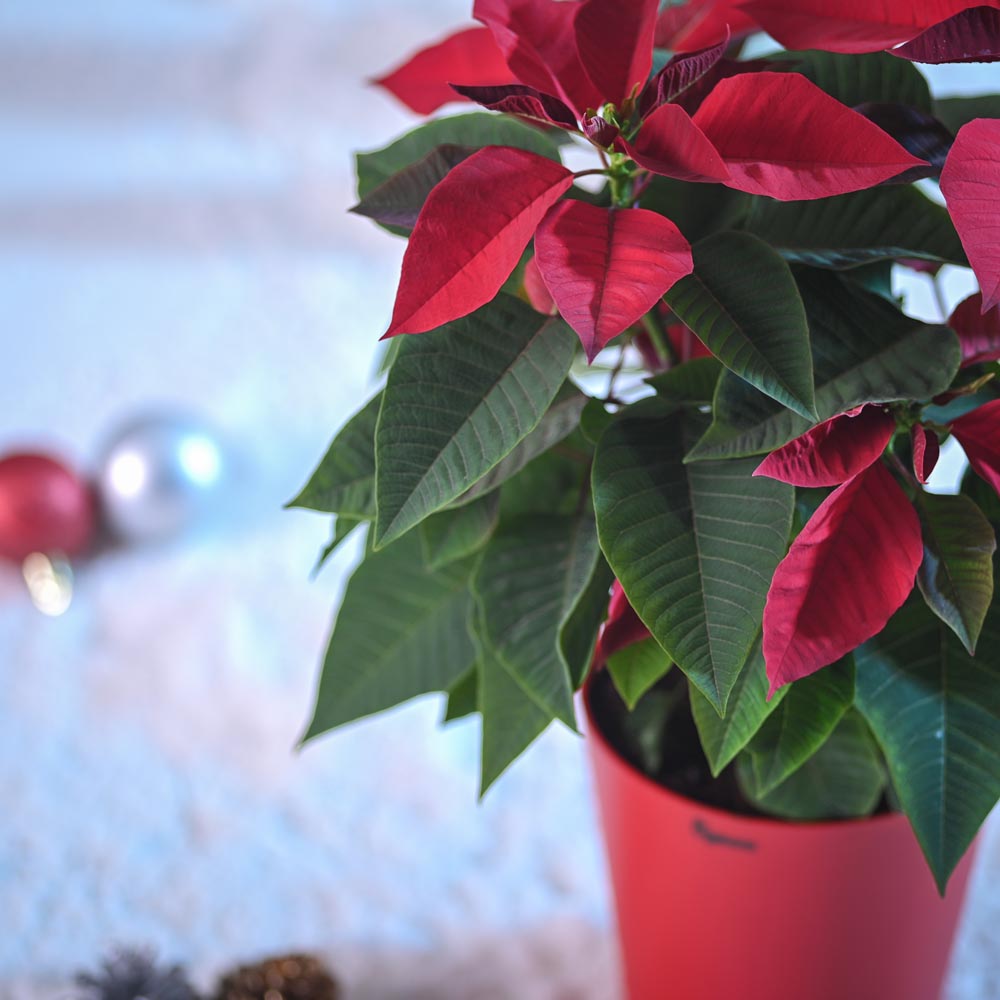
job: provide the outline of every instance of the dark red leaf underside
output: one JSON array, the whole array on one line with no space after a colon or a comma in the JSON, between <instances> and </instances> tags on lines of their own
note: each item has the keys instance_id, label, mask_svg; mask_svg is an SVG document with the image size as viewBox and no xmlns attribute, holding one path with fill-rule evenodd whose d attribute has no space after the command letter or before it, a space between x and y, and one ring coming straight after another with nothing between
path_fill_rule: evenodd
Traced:
<instances>
[{"instance_id":1,"label":"dark red leaf underside","mask_svg":"<svg viewBox=\"0 0 1000 1000\"><path fill-rule=\"evenodd\" d=\"M1000 400L994 400L961 417L953 422L951 426L954 437L959 441L974 471L987 482L1000 494Z\"/></svg>"},{"instance_id":2,"label":"dark red leaf underside","mask_svg":"<svg viewBox=\"0 0 1000 1000\"><path fill-rule=\"evenodd\" d=\"M574 113L559 99L521 84L510 84L502 86L466 86L457 84L452 87L458 94L491 110L523 117L571 130L578 129Z\"/></svg>"},{"instance_id":3,"label":"dark red leaf underside","mask_svg":"<svg viewBox=\"0 0 1000 1000\"><path fill-rule=\"evenodd\" d=\"M942 122L919 109L906 105L887 103L864 103L854 109L893 138L908 152L926 162L923 166L907 171L891 179L893 183L906 183L938 174L943 167L955 137Z\"/></svg>"},{"instance_id":4,"label":"dark red leaf underside","mask_svg":"<svg viewBox=\"0 0 1000 1000\"><path fill-rule=\"evenodd\" d=\"M874 124L828 95L800 74L760 72L735 76L720 82L700 107L693 119L721 155L731 174L726 186L780 200L810 200L869 188L908 169L925 165Z\"/></svg>"},{"instance_id":5,"label":"dark red leaf underside","mask_svg":"<svg viewBox=\"0 0 1000 1000\"><path fill-rule=\"evenodd\" d=\"M924 553L919 519L906 495L882 462L877 462L833 492L818 509L794 542L773 576L763 617L763 648L771 692L832 663L880 631L911 592Z\"/></svg>"},{"instance_id":6,"label":"dark red leaf underside","mask_svg":"<svg viewBox=\"0 0 1000 1000\"><path fill-rule=\"evenodd\" d=\"M995 306L983 313L982 306L982 294L977 292L964 300L956 306L948 321L948 325L958 336L962 348L963 367L1000 359L1000 307Z\"/></svg>"},{"instance_id":7,"label":"dark red leaf underside","mask_svg":"<svg viewBox=\"0 0 1000 1000\"><path fill-rule=\"evenodd\" d=\"M391 324L385 336L424 332L469 313L493 298L511 272L545 212L572 184L573 174L556 162L528 151L506 147L486 147L455 167L430 194L416 222L403 259L402 272Z\"/></svg>"},{"instance_id":8,"label":"dark red leaf underside","mask_svg":"<svg viewBox=\"0 0 1000 1000\"><path fill-rule=\"evenodd\" d=\"M619 582L615 579L608 611L608 615L599 637L593 660L595 667L601 667L615 652L648 638L650 634L630 604Z\"/></svg>"},{"instance_id":9,"label":"dark red leaf underside","mask_svg":"<svg viewBox=\"0 0 1000 1000\"><path fill-rule=\"evenodd\" d=\"M940 185L950 214L982 291L984 312L1000 303L1000 119L975 119L961 128L952 147L941 175Z\"/></svg>"},{"instance_id":10,"label":"dark red leaf underside","mask_svg":"<svg viewBox=\"0 0 1000 1000\"><path fill-rule=\"evenodd\" d=\"M619 128L599 115L584 117L582 124L582 129L585 136L596 144L604 148L608 148L613 145L620 133Z\"/></svg>"},{"instance_id":11,"label":"dark red leaf underside","mask_svg":"<svg viewBox=\"0 0 1000 1000\"><path fill-rule=\"evenodd\" d=\"M727 182L731 174L719 153L701 130L682 107L666 103L653 111L643 123L636 138L630 143L620 138L618 146L639 164L652 172L682 180L705 182Z\"/></svg>"},{"instance_id":12,"label":"dark red leaf underside","mask_svg":"<svg viewBox=\"0 0 1000 1000\"><path fill-rule=\"evenodd\" d=\"M770 454L754 471L754 476L766 476L800 487L827 487L844 483L868 467L882 455L895 430L895 418L882 407L869 405L855 414L845 413L827 420Z\"/></svg>"},{"instance_id":13,"label":"dark red leaf underside","mask_svg":"<svg viewBox=\"0 0 1000 1000\"><path fill-rule=\"evenodd\" d=\"M1000 59L1000 9L980 5L961 12L929 28L907 43L890 51L894 55L915 62L929 64L978 62L992 62Z\"/></svg>"},{"instance_id":14,"label":"dark red leaf underside","mask_svg":"<svg viewBox=\"0 0 1000 1000\"><path fill-rule=\"evenodd\" d=\"M920 483L925 484L928 480L936 465L940 454L940 443L937 434L919 424L915 424L911 429L911 445L914 473Z\"/></svg>"},{"instance_id":15,"label":"dark red leaf underside","mask_svg":"<svg viewBox=\"0 0 1000 1000\"><path fill-rule=\"evenodd\" d=\"M630 0L626 4L620 0L586 0L578 6L575 18L576 44L583 66L605 101L621 106L637 86L645 84L652 65L653 42L658 0Z\"/></svg>"},{"instance_id":16,"label":"dark red leaf underside","mask_svg":"<svg viewBox=\"0 0 1000 1000\"><path fill-rule=\"evenodd\" d=\"M645 116L658 106L675 101L680 95L689 89L717 65L722 58L730 39L728 28L726 34L717 44L696 52L675 56L652 78L644 89L640 101L640 112Z\"/></svg>"},{"instance_id":17,"label":"dark red leaf underside","mask_svg":"<svg viewBox=\"0 0 1000 1000\"><path fill-rule=\"evenodd\" d=\"M872 52L892 47L913 38L925 29L954 15L969 6L969 0L749 0L739 5L768 33L788 49L817 49L845 53Z\"/></svg>"},{"instance_id":18,"label":"dark red leaf underside","mask_svg":"<svg viewBox=\"0 0 1000 1000\"><path fill-rule=\"evenodd\" d=\"M590 361L611 340L640 319L678 279L690 273L693 267L690 246L673 223L657 213L643 209L609 210L577 201L565 201L550 210L538 228L535 240L536 258L540 272L562 316L578 334Z\"/></svg>"},{"instance_id":19,"label":"dark red leaf underside","mask_svg":"<svg viewBox=\"0 0 1000 1000\"><path fill-rule=\"evenodd\" d=\"M460 100L449 85L454 82L466 84L503 84L515 80L488 28L474 27L457 32L442 41L418 52L405 63L373 82L391 93L406 106L420 114L430 114L445 104Z\"/></svg>"},{"instance_id":20,"label":"dark red leaf underside","mask_svg":"<svg viewBox=\"0 0 1000 1000\"><path fill-rule=\"evenodd\" d=\"M577 47L574 20L581 2L539 2L535 0L475 0L473 16L490 29L517 80L542 92L557 95L580 117L587 108L600 108L604 98L583 67Z\"/></svg>"}]
</instances>

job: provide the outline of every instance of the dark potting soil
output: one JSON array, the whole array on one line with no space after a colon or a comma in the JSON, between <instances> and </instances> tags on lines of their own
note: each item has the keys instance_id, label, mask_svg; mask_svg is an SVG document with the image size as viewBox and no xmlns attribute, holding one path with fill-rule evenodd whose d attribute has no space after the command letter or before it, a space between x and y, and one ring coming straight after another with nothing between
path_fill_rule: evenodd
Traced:
<instances>
[{"instance_id":1,"label":"dark potting soil","mask_svg":"<svg viewBox=\"0 0 1000 1000\"><path fill-rule=\"evenodd\" d=\"M616 689L608 672L602 669L592 678L590 690L590 704L594 721L611 746L629 763L651 779L678 794L713 807L743 815L765 815L748 801L738 785L734 767L730 765L717 778L713 777L702 749L690 707L687 681L678 670L671 671L640 699L634 710L630 711Z\"/></svg>"},{"instance_id":2,"label":"dark potting soil","mask_svg":"<svg viewBox=\"0 0 1000 1000\"><path fill-rule=\"evenodd\" d=\"M740 815L775 818L758 808L744 795L737 779L735 764L731 764L716 778L711 774L690 708L688 683L679 670L672 670L644 695L633 710L629 709L617 691L608 672L602 669L591 679L589 699L593 720L612 748L641 773L673 792L706 805ZM884 795L874 815L896 810Z\"/></svg>"}]
</instances>

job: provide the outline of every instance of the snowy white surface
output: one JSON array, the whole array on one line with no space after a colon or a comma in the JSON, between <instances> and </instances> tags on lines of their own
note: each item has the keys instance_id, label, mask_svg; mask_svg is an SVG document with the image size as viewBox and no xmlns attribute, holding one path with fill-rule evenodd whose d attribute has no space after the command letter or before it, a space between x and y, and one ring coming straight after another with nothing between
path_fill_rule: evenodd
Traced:
<instances>
[{"instance_id":1,"label":"snowy white surface","mask_svg":"<svg viewBox=\"0 0 1000 1000\"><path fill-rule=\"evenodd\" d=\"M340 422L367 396L374 346L388 316L402 246L344 210L352 201L351 149L382 146L414 120L359 81L465 18L465 0L403 2L144 0L7 0L0 8L0 330L0 449L33 444L55 448L85 466L116 427L152 405L195 412L221 429L245 470L227 523L172 547L109 553L81 571L75 603L63 618L45 620L32 609L14 574L0 575L0 784L6 809L0 829L0 995L39 1000L113 944L152 944L165 959L190 962L205 982L218 968L274 951L311 948L328 955L357 998L611 998L615 977L605 875L580 741L552 730L478 807L475 803L478 734L472 722L435 731L441 704L431 699L333 734L301 753L291 751L308 712L317 659L353 554L348 544L315 583L306 577L328 529L322 517L282 510ZM1000 999L1000 846L995 836L984 848L948 1000Z\"/></svg>"}]
</instances>

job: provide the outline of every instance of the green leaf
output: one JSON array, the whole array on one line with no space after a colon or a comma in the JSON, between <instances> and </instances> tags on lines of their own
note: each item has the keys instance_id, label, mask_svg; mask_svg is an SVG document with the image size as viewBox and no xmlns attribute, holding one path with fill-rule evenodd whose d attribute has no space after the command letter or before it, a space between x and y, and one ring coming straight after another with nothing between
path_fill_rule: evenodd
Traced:
<instances>
[{"instance_id":1,"label":"green leaf","mask_svg":"<svg viewBox=\"0 0 1000 1000\"><path fill-rule=\"evenodd\" d=\"M916 506L920 516L924 545L924 558L917 575L918 586L931 610L953 630L970 655L974 655L979 634L994 593L993 556L996 549L996 537L993 527L973 501L962 495L938 495L920 492Z\"/></svg>"},{"instance_id":2,"label":"green leaf","mask_svg":"<svg viewBox=\"0 0 1000 1000\"><path fill-rule=\"evenodd\" d=\"M486 543L496 526L498 520L500 501L498 493L492 492L472 503L450 510L442 511L427 518L419 526L425 561L432 571L477 551Z\"/></svg>"},{"instance_id":3,"label":"green leaf","mask_svg":"<svg viewBox=\"0 0 1000 1000\"><path fill-rule=\"evenodd\" d=\"M957 133L966 123L978 118L1000 118L1000 94L943 98L934 101L934 115L948 127L953 133Z\"/></svg>"},{"instance_id":4,"label":"green leaf","mask_svg":"<svg viewBox=\"0 0 1000 1000\"><path fill-rule=\"evenodd\" d=\"M380 392L347 422L334 439L319 465L303 489L287 506L305 508L363 519L374 516L375 459L374 448L375 429L382 397Z\"/></svg>"},{"instance_id":5,"label":"green leaf","mask_svg":"<svg viewBox=\"0 0 1000 1000\"><path fill-rule=\"evenodd\" d=\"M857 650L857 706L868 722L887 759L893 785L943 894L948 878L1000 796L1000 610L993 606L980 635L977 658L971 658L948 628L928 612L922 600L911 600L873 640Z\"/></svg>"},{"instance_id":6,"label":"green leaf","mask_svg":"<svg viewBox=\"0 0 1000 1000\"><path fill-rule=\"evenodd\" d=\"M552 719L512 676L506 666L488 644L480 642L478 665L479 672L478 681L480 709L482 714L482 750L480 796L484 795L491 785L506 769L548 726Z\"/></svg>"},{"instance_id":7,"label":"green leaf","mask_svg":"<svg viewBox=\"0 0 1000 1000\"><path fill-rule=\"evenodd\" d=\"M960 489L961 494L973 501L991 524L995 527L1000 527L1000 497L995 490L970 467L965 472L962 478Z\"/></svg>"},{"instance_id":8,"label":"green leaf","mask_svg":"<svg viewBox=\"0 0 1000 1000\"><path fill-rule=\"evenodd\" d=\"M446 723L473 714L479 710L478 698L479 684L479 668L478 664L472 667L458 678L447 691L447 700L446 709L441 723Z\"/></svg>"},{"instance_id":9,"label":"green leaf","mask_svg":"<svg viewBox=\"0 0 1000 1000\"><path fill-rule=\"evenodd\" d=\"M455 504L467 503L492 491L517 475L538 457L546 453L565 439L580 426L581 416L589 398L570 383L566 382L535 428L504 458L460 497Z\"/></svg>"},{"instance_id":10,"label":"green leaf","mask_svg":"<svg viewBox=\"0 0 1000 1000\"><path fill-rule=\"evenodd\" d=\"M760 628L765 599L775 567L786 552L794 500L793 488L765 477L751 477L756 462L744 461L684 465L682 459L689 439L704 425L701 415L676 410L656 397L628 406L603 436L597 448L592 477L594 500L602 549L638 615L664 649L721 715Z\"/></svg>"},{"instance_id":11,"label":"green leaf","mask_svg":"<svg viewBox=\"0 0 1000 1000\"><path fill-rule=\"evenodd\" d=\"M530 516L502 523L482 553L473 581L484 645L488 645L514 680L533 698L549 717L558 718L572 728L575 724L573 704L573 681L587 665L567 662L562 637L564 628L591 581L600 556L595 524L588 510L576 516ZM595 636L600 618L592 625Z\"/></svg>"},{"instance_id":12,"label":"green leaf","mask_svg":"<svg viewBox=\"0 0 1000 1000\"><path fill-rule=\"evenodd\" d=\"M577 337L562 320L545 318L516 298L501 295L480 310L429 333L407 337L388 376L376 432L376 499L375 544L379 547L399 537L430 514L461 496L507 456L538 424L566 378L577 346Z\"/></svg>"},{"instance_id":13,"label":"green leaf","mask_svg":"<svg viewBox=\"0 0 1000 1000\"><path fill-rule=\"evenodd\" d=\"M808 329L805 311L790 268L780 256L762 241L747 233L725 232L707 239L693 246L694 272L674 284L665 297L669 306L727 368L768 395L806 417L814 417L815 404Z\"/></svg>"},{"instance_id":14,"label":"green leaf","mask_svg":"<svg viewBox=\"0 0 1000 1000\"><path fill-rule=\"evenodd\" d=\"M604 403L600 399L592 398L586 402L580 416L580 429L586 439L592 444L596 444L603 432L614 419L614 415L607 410Z\"/></svg>"},{"instance_id":15,"label":"green leaf","mask_svg":"<svg viewBox=\"0 0 1000 1000\"><path fill-rule=\"evenodd\" d=\"M743 791L760 810L785 818L796 820L822 820L870 816L880 802L885 786L885 774L879 751L864 720L854 710L847 712L817 752L812 756L786 780L764 795L757 794L749 760L745 757L738 762L738 774Z\"/></svg>"},{"instance_id":16,"label":"green leaf","mask_svg":"<svg viewBox=\"0 0 1000 1000\"><path fill-rule=\"evenodd\" d=\"M853 703L855 690L855 669L853 659L847 657L793 683L778 709L771 714L749 745L749 752L753 761L754 787L758 796L765 796L800 768L825 742Z\"/></svg>"},{"instance_id":17,"label":"green leaf","mask_svg":"<svg viewBox=\"0 0 1000 1000\"><path fill-rule=\"evenodd\" d=\"M704 357L694 359L651 377L646 380L664 400L675 403L684 404L709 405L713 401L715 389L722 371L722 364L715 357Z\"/></svg>"},{"instance_id":18,"label":"green leaf","mask_svg":"<svg viewBox=\"0 0 1000 1000\"><path fill-rule=\"evenodd\" d=\"M510 117L479 112L434 120L413 130L383 149L357 155L358 197L362 200L374 189L396 174L424 158L439 146L451 144L476 149L491 145L510 146L531 151L558 161L559 157L558 147L538 129Z\"/></svg>"},{"instance_id":19,"label":"green leaf","mask_svg":"<svg viewBox=\"0 0 1000 1000\"><path fill-rule=\"evenodd\" d=\"M887 53L845 54L809 50L805 51L781 51L767 58L781 62L790 61L795 62L794 70L807 78L828 94L849 107L871 102L902 104L917 108L929 114L933 112L931 96L927 82L915 65Z\"/></svg>"},{"instance_id":20,"label":"green leaf","mask_svg":"<svg viewBox=\"0 0 1000 1000\"><path fill-rule=\"evenodd\" d=\"M578 457L563 452L561 446L537 457L501 488L501 520L505 521L527 514L558 514L569 515L576 511L584 494L589 490L589 480L591 453ZM567 439L567 443L582 439L582 433L578 431Z\"/></svg>"},{"instance_id":21,"label":"green leaf","mask_svg":"<svg viewBox=\"0 0 1000 1000\"><path fill-rule=\"evenodd\" d=\"M946 209L911 186L886 186L860 192L806 202L784 203L761 198L755 199L747 224L748 230L767 241L786 259L820 267L835 269L850 268L880 260L911 258L967 265L965 253Z\"/></svg>"},{"instance_id":22,"label":"green leaf","mask_svg":"<svg viewBox=\"0 0 1000 1000\"><path fill-rule=\"evenodd\" d=\"M473 665L476 653L468 633L468 621L474 607L468 586L471 563L455 563L435 573L424 569L419 539L415 534L366 558L350 578L328 647L319 684L314 715L302 742L343 724L387 709L420 694L446 690Z\"/></svg>"},{"instance_id":23,"label":"green leaf","mask_svg":"<svg viewBox=\"0 0 1000 1000\"><path fill-rule=\"evenodd\" d=\"M906 316L879 296L868 293L834 273L804 269L797 276L809 319L816 384L816 403L820 421L866 402L927 399L946 390L958 369L962 353L956 336L944 327L926 326ZM688 456L688 461L752 455L772 451L808 430L812 424L725 371L718 383L713 409L714 423Z\"/></svg>"},{"instance_id":24,"label":"green leaf","mask_svg":"<svg viewBox=\"0 0 1000 1000\"><path fill-rule=\"evenodd\" d=\"M897 307L902 306L902 300L894 295L892 288L892 277L894 265L890 259L861 265L844 272L844 276L859 285L862 289L875 294L885 299Z\"/></svg>"},{"instance_id":25,"label":"green leaf","mask_svg":"<svg viewBox=\"0 0 1000 1000\"><path fill-rule=\"evenodd\" d=\"M767 700L769 686L761 646L757 644L732 689L724 717L720 717L717 711L701 693L692 687L690 691L691 709L701 742L714 777L718 776L757 733L766 720L781 703L790 686L781 687L771 700Z\"/></svg>"},{"instance_id":26,"label":"green leaf","mask_svg":"<svg viewBox=\"0 0 1000 1000\"><path fill-rule=\"evenodd\" d=\"M559 640L561 653L570 670L571 682L574 691L580 688L585 680L592 661L598 633L607 613L614 576L602 554L598 551L598 556L589 579L561 630Z\"/></svg>"},{"instance_id":27,"label":"green leaf","mask_svg":"<svg viewBox=\"0 0 1000 1000\"><path fill-rule=\"evenodd\" d=\"M457 165L469 157L475 151L472 147L444 144L433 149L424 157L396 173L368 192L350 211L356 214L368 217L387 227L394 227L403 232L409 231L413 226L426 199L435 186Z\"/></svg>"},{"instance_id":28,"label":"green leaf","mask_svg":"<svg viewBox=\"0 0 1000 1000\"><path fill-rule=\"evenodd\" d=\"M722 186L689 182L653 175L640 197L640 207L654 211L670 219L691 244L719 232L739 227L750 210L751 199L749 195Z\"/></svg>"},{"instance_id":29,"label":"green leaf","mask_svg":"<svg viewBox=\"0 0 1000 1000\"><path fill-rule=\"evenodd\" d=\"M319 573L327 561L341 544L355 528L365 522L361 519L342 515L335 518L334 530L330 541L321 552L311 574L313 578Z\"/></svg>"},{"instance_id":30,"label":"green leaf","mask_svg":"<svg viewBox=\"0 0 1000 1000\"><path fill-rule=\"evenodd\" d=\"M667 673L673 663L655 639L650 638L628 646L615 653L608 659L607 666L616 688L630 710L634 709L641 698L655 683Z\"/></svg>"}]
</instances>

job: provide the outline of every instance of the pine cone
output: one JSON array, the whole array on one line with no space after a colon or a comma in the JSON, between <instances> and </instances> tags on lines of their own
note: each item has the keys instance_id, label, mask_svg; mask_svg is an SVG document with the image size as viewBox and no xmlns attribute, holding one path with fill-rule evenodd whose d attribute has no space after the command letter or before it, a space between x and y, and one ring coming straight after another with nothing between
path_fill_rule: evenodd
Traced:
<instances>
[{"instance_id":1,"label":"pine cone","mask_svg":"<svg viewBox=\"0 0 1000 1000\"><path fill-rule=\"evenodd\" d=\"M79 995L79 1000L199 1000L180 967L161 969L157 967L150 953L130 950L121 950L103 961L101 970L98 974L81 973L76 978L76 984L85 991Z\"/></svg>"},{"instance_id":2,"label":"pine cone","mask_svg":"<svg viewBox=\"0 0 1000 1000\"><path fill-rule=\"evenodd\" d=\"M338 1000L340 993L337 983L321 963L315 958L305 955L289 955L269 959L257 964L239 967L221 980L215 1000Z\"/></svg>"}]
</instances>

